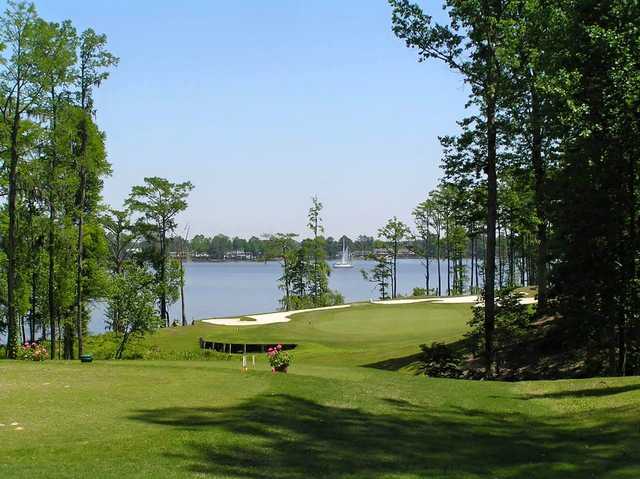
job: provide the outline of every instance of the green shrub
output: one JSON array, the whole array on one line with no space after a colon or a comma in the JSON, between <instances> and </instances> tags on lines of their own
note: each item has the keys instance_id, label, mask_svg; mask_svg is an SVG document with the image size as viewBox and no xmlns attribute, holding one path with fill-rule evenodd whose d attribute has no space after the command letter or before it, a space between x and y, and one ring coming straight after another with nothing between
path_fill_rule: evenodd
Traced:
<instances>
[{"instance_id":1,"label":"green shrub","mask_svg":"<svg viewBox=\"0 0 640 479\"><path fill-rule=\"evenodd\" d=\"M309 295L302 296L294 295L290 295L289 300L289 311L298 310L332 306L344 304L344 298L342 294L336 291L330 290L320 295L317 299L316 299ZM286 305L282 304L284 308Z\"/></svg>"},{"instance_id":2,"label":"green shrub","mask_svg":"<svg viewBox=\"0 0 640 479\"><path fill-rule=\"evenodd\" d=\"M531 329L531 321L532 317L527 306L520 303L522 296L513 286L498 290L496 296L494 343L495 358L497 367L504 363L507 353L525 340ZM473 307L473 316L469 323L471 330L465 335L471 352L476 356L480 355L484 350L484 307Z\"/></svg>"},{"instance_id":3,"label":"green shrub","mask_svg":"<svg viewBox=\"0 0 640 479\"><path fill-rule=\"evenodd\" d=\"M417 297L427 296L427 290L424 288L419 287L415 287L412 292L412 296Z\"/></svg>"},{"instance_id":4,"label":"green shrub","mask_svg":"<svg viewBox=\"0 0 640 479\"><path fill-rule=\"evenodd\" d=\"M462 358L459 353L449 346L443 343L434 342L429 346L425 344L420 346L422 353L420 361L419 371L428 376L433 377L458 378L462 376Z\"/></svg>"},{"instance_id":5,"label":"green shrub","mask_svg":"<svg viewBox=\"0 0 640 479\"><path fill-rule=\"evenodd\" d=\"M113 359L118 343L117 339L114 333L106 333L98 335L89 335L86 340L85 350L93 355L94 359L98 359L102 360L109 359Z\"/></svg>"}]
</instances>

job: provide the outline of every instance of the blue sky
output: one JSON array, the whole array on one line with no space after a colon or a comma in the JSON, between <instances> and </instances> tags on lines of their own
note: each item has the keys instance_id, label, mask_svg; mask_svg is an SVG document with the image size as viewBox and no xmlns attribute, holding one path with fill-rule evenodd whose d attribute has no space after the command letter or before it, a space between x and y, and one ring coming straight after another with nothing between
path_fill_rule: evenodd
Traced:
<instances>
[{"instance_id":1,"label":"blue sky","mask_svg":"<svg viewBox=\"0 0 640 479\"><path fill-rule=\"evenodd\" d=\"M436 136L456 131L455 121L463 116L466 89L459 77L437 62L417 63L415 54L391 33L390 8L384 0L250 0L227 2L212 0L48 0L35 3L46 20L71 19L78 29L89 27L108 35L110 50L120 58L120 64L96 95L99 126L105 131L113 174L105 183L104 200L118 208L134 184L140 183L145 176L163 176L175 181L191 180L196 187L190 198L190 207L180 220L190 226L191 233L247 235L286 231L303 232L311 195L317 194L325 206L323 213L327 235L373 233L392 215L410 221L410 211L438 181L440 150ZM442 17L438 2L422 1L428 11Z\"/></svg>"}]
</instances>

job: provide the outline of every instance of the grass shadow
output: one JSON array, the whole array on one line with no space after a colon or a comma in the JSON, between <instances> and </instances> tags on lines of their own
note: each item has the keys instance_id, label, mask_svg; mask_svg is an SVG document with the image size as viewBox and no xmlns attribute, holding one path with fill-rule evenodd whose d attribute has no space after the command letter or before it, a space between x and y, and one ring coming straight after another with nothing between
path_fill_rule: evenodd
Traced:
<instances>
[{"instance_id":1,"label":"grass shadow","mask_svg":"<svg viewBox=\"0 0 640 479\"><path fill-rule=\"evenodd\" d=\"M361 365L363 367L383 370L392 371L397 371L401 369L416 365L421 357L421 353L418 353L410 355L401 357L387 359L373 363Z\"/></svg>"},{"instance_id":2,"label":"grass shadow","mask_svg":"<svg viewBox=\"0 0 640 479\"><path fill-rule=\"evenodd\" d=\"M575 422L577 417L549 417L542 420L514 413L505 414L472 409L455 408L433 411L395 400L385 402L385 414L331 406L285 394L262 396L229 408L172 408L140 410L130 417L134 420L190 432L184 447L169 454L172 458L184 464L190 474L253 479L290 479L306 477L321 477L326 479L403 477L420 478L456 477L477 478L481 477L566 479L596 477L621 477L615 474L640 475L640 452L636 446L639 438L639 422L609 421L603 424L586 426Z\"/></svg>"},{"instance_id":3,"label":"grass shadow","mask_svg":"<svg viewBox=\"0 0 640 479\"><path fill-rule=\"evenodd\" d=\"M407 369L416 373L419 374L418 368L422 355L421 351L413 354L384 360L362 365L361 367L377 369L389 371L398 371L401 369ZM467 344L465 339L447 343L447 346L461 354L465 354ZM420 349L417 345L415 349ZM431 341L426 343L430 345Z\"/></svg>"},{"instance_id":4,"label":"grass shadow","mask_svg":"<svg viewBox=\"0 0 640 479\"><path fill-rule=\"evenodd\" d=\"M528 400L533 399L537 399L552 398L556 399L569 398L575 398L602 397L640 390L640 384L632 384L621 386L608 386L606 382L602 381L602 387L576 390L552 392L540 394L532 394L523 398Z\"/></svg>"}]
</instances>

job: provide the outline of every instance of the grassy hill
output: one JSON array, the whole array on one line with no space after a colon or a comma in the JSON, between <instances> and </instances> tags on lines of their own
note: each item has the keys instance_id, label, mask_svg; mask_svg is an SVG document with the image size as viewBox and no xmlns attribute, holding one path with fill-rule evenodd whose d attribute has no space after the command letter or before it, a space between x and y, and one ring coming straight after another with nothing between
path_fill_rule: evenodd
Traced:
<instances>
[{"instance_id":1,"label":"grassy hill","mask_svg":"<svg viewBox=\"0 0 640 479\"><path fill-rule=\"evenodd\" d=\"M299 342L290 374L271 374L261 356L256 370L241 374L239 359L214 361L98 361L88 365L68 362L28 363L0 362L0 443L0 477L140 477L214 477L263 479L324 478L631 478L640 476L640 419L636 413L640 404L640 378L621 378L513 383L432 379L362 365L388 364L415 353L420 342L455 340L463 333L470 306L421 304L396 306L363 305L348 309L299 314L290 323L239 328L205 325L166 330L148 339L146 345L168 351L197 350L197 338L238 342Z\"/></svg>"}]
</instances>

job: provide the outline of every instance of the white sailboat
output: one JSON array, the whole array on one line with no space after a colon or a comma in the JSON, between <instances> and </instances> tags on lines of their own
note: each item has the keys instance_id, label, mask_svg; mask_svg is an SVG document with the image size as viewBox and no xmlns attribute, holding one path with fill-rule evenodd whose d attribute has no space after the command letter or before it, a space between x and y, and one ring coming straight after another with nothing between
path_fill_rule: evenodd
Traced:
<instances>
[{"instance_id":1,"label":"white sailboat","mask_svg":"<svg viewBox=\"0 0 640 479\"><path fill-rule=\"evenodd\" d=\"M343 243L342 256L340 261L333 264L334 268L352 268L353 266L351 263L351 256L348 247L344 238L343 239Z\"/></svg>"}]
</instances>

